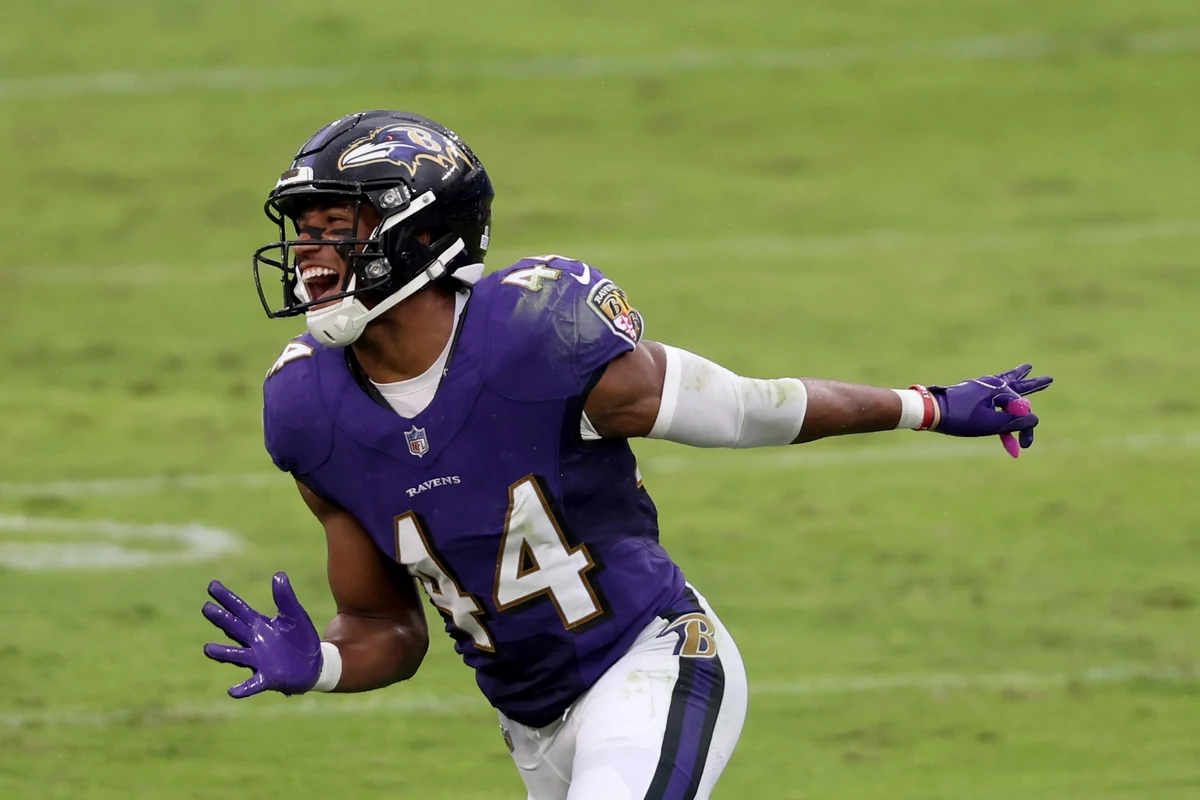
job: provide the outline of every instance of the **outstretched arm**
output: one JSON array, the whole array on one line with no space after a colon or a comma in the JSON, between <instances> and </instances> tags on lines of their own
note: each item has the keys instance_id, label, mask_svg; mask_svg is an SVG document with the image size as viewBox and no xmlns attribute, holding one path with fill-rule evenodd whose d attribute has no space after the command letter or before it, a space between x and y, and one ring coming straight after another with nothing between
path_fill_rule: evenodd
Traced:
<instances>
[{"instance_id":1,"label":"outstretched arm","mask_svg":"<svg viewBox=\"0 0 1200 800\"><path fill-rule=\"evenodd\" d=\"M741 377L700 356L653 342L642 342L636 349L613 360L587 399L584 412L599 435L610 438L639 437L661 438L701 447L746 447L800 443L831 436L906 428L935 430L955 436L984 436L1020 430L1022 447L1029 447L1038 418L1003 411L1009 402L1047 387L1051 378L1025 379L1027 365L1003 374L966 381L947 387L934 386L899 390L811 378L762 380Z\"/></svg>"},{"instance_id":2,"label":"outstretched arm","mask_svg":"<svg viewBox=\"0 0 1200 800\"><path fill-rule=\"evenodd\" d=\"M349 513L323 500L302 484L298 484L302 498L325 528L328 548L328 576L338 613L325 629L323 641L336 646L341 660L340 678L332 691L355 692L379 688L413 677L422 661L428 646L428 630L420 599L414 580L401 565L385 556L376 546L358 521Z\"/></svg>"}]
</instances>

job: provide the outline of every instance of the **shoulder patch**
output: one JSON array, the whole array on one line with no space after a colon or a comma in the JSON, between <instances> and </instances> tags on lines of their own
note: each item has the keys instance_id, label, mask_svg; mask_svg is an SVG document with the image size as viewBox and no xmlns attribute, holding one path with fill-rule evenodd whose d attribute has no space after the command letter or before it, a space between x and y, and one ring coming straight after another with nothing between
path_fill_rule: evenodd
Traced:
<instances>
[{"instance_id":1,"label":"shoulder patch","mask_svg":"<svg viewBox=\"0 0 1200 800\"><path fill-rule=\"evenodd\" d=\"M643 335L644 325L642 316L630 303L624 291L611 280L606 278L596 283L588 294L588 305L614 332L636 345Z\"/></svg>"},{"instance_id":2,"label":"shoulder patch","mask_svg":"<svg viewBox=\"0 0 1200 800\"><path fill-rule=\"evenodd\" d=\"M314 350L312 346L306 343L298 341L292 341L286 346L281 354L268 371L265 377L267 380L289 363L298 359L310 357L314 354Z\"/></svg>"}]
</instances>

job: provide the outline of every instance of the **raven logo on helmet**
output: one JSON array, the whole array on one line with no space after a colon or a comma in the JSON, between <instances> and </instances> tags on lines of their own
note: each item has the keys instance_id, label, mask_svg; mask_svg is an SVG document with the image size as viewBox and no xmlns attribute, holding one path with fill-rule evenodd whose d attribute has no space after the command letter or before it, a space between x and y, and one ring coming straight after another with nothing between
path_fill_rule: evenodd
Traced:
<instances>
[{"instance_id":1,"label":"raven logo on helmet","mask_svg":"<svg viewBox=\"0 0 1200 800\"><path fill-rule=\"evenodd\" d=\"M386 162L405 167L411 176L415 175L421 163L433 163L445 168L449 176L460 164L469 169L475 166L473 161L457 144L453 139L431 129L409 124L378 127L370 135L351 142L338 160L338 168L343 171L366 165Z\"/></svg>"}]
</instances>

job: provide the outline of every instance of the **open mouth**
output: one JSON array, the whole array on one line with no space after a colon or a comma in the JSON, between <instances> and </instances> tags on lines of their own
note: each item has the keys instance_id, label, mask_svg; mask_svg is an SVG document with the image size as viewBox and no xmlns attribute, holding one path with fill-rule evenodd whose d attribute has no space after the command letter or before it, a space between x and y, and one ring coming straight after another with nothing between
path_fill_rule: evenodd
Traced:
<instances>
[{"instance_id":1,"label":"open mouth","mask_svg":"<svg viewBox=\"0 0 1200 800\"><path fill-rule=\"evenodd\" d=\"M328 267L314 265L304 267L301 273L301 278L308 294L312 301L318 301L327 296L336 294L340 291L341 277L337 271Z\"/></svg>"}]
</instances>

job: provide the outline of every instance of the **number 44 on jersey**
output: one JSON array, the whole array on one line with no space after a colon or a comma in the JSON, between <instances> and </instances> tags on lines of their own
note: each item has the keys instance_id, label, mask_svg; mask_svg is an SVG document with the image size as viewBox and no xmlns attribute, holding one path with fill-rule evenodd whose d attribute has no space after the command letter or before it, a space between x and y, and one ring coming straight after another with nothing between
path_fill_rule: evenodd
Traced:
<instances>
[{"instance_id":1,"label":"number 44 on jersey","mask_svg":"<svg viewBox=\"0 0 1200 800\"><path fill-rule=\"evenodd\" d=\"M550 599L566 629L572 629L603 614L604 610L587 576L594 563L585 546L570 547L536 479L528 475L509 488L510 504L497 558L497 570L492 599L499 612L511 611L544 595ZM433 604L459 629L471 637L478 649L488 652L495 652L493 639L481 619L485 611L476 597L463 591L433 553L428 536L414 513L408 512L395 519L397 560L422 582Z\"/></svg>"}]
</instances>

